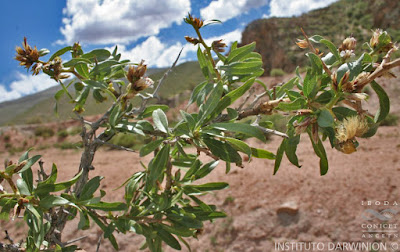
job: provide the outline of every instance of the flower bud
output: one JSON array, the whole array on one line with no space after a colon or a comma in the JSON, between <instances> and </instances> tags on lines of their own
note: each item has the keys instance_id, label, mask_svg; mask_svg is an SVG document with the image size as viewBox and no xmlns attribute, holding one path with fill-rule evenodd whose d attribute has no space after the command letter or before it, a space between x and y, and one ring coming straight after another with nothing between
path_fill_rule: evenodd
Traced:
<instances>
[{"instance_id":1,"label":"flower bud","mask_svg":"<svg viewBox=\"0 0 400 252\"><path fill-rule=\"evenodd\" d=\"M296 44L300 47L298 48L304 49L309 47L309 44L307 40L305 39L301 40L299 39L298 38Z\"/></svg>"},{"instance_id":2,"label":"flower bud","mask_svg":"<svg viewBox=\"0 0 400 252\"><path fill-rule=\"evenodd\" d=\"M222 38L221 40L217 40L212 42L212 49L217 52L223 52L225 51L224 47L228 46L224 43L222 43Z\"/></svg>"},{"instance_id":3,"label":"flower bud","mask_svg":"<svg viewBox=\"0 0 400 252\"><path fill-rule=\"evenodd\" d=\"M380 29L376 29L373 33L373 34L370 40L370 44L371 48L375 48L379 43L379 39L380 35L384 32Z\"/></svg>"},{"instance_id":4,"label":"flower bud","mask_svg":"<svg viewBox=\"0 0 400 252\"><path fill-rule=\"evenodd\" d=\"M347 37L342 43L342 44L339 48L340 53L341 51L345 51L347 50L351 51L355 50L357 41L354 37Z\"/></svg>"},{"instance_id":5,"label":"flower bud","mask_svg":"<svg viewBox=\"0 0 400 252\"><path fill-rule=\"evenodd\" d=\"M186 41L194 45L198 45L197 44L201 42L197 39L192 37L186 36L185 37Z\"/></svg>"}]
</instances>

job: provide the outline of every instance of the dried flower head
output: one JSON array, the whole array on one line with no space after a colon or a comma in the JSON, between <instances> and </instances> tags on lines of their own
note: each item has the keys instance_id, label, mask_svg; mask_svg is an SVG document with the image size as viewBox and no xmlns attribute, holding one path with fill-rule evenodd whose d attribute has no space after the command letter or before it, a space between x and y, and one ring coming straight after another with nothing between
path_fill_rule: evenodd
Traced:
<instances>
[{"instance_id":1,"label":"dried flower head","mask_svg":"<svg viewBox=\"0 0 400 252\"><path fill-rule=\"evenodd\" d=\"M375 29L377 30L373 31L373 34L370 40L370 45L373 49L374 48L379 44L379 38L382 34L384 32L380 29Z\"/></svg>"},{"instance_id":2,"label":"dried flower head","mask_svg":"<svg viewBox=\"0 0 400 252\"><path fill-rule=\"evenodd\" d=\"M199 29L204 25L204 21L198 18L194 18L189 12L188 17L184 18L184 21L189 24L193 26L195 29Z\"/></svg>"},{"instance_id":3,"label":"dried flower head","mask_svg":"<svg viewBox=\"0 0 400 252\"><path fill-rule=\"evenodd\" d=\"M361 137L368 129L368 125L366 121L362 118L359 116L354 116L346 118L336 126L336 139L340 142L338 143L343 143L349 140L353 140L356 137Z\"/></svg>"},{"instance_id":4,"label":"dried flower head","mask_svg":"<svg viewBox=\"0 0 400 252\"><path fill-rule=\"evenodd\" d=\"M201 43L199 42L201 41L196 38L191 37L187 36L185 36L186 41L194 45L198 45L196 44Z\"/></svg>"},{"instance_id":5,"label":"dried flower head","mask_svg":"<svg viewBox=\"0 0 400 252\"><path fill-rule=\"evenodd\" d=\"M355 56L355 54L353 50L344 50L340 52L340 57L344 58L342 59L347 59Z\"/></svg>"},{"instance_id":6,"label":"dried flower head","mask_svg":"<svg viewBox=\"0 0 400 252\"><path fill-rule=\"evenodd\" d=\"M304 49L309 47L309 44L307 40L306 39L302 39L301 41L301 39L297 39L297 42L296 43L299 47L300 48Z\"/></svg>"},{"instance_id":7,"label":"dried flower head","mask_svg":"<svg viewBox=\"0 0 400 252\"><path fill-rule=\"evenodd\" d=\"M342 44L339 48L339 50L340 52L348 50L350 51L354 51L356 47L357 41L354 37L347 37L342 43Z\"/></svg>"},{"instance_id":8,"label":"dried flower head","mask_svg":"<svg viewBox=\"0 0 400 252\"><path fill-rule=\"evenodd\" d=\"M351 140L347 140L346 142L340 143L338 144L336 148L340 151L346 154L350 154L356 151L356 147L355 143Z\"/></svg>"},{"instance_id":9,"label":"dried flower head","mask_svg":"<svg viewBox=\"0 0 400 252\"><path fill-rule=\"evenodd\" d=\"M134 83L138 80L144 76L147 70L147 65L143 65L144 61L142 60L135 69L135 66L130 66L126 75L127 78L130 83Z\"/></svg>"},{"instance_id":10,"label":"dried flower head","mask_svg":"<svg viewBox=\"0 0 400 252\"><path fill-rule=\"evenodd\" d=\"M40 56L39 52L36 47L36 45L32 50L32 48L27 42L27 40L25 36L23 44L22 42L23 48L17 46L16 49L17 54L15 58L16 60L20 61L20 65L23 66L28 69L35 63L38 62Z\"/></svg>"},{"instance_id":11,"label":"dried flower head","mask_svg":"<svg viewBox=\"0 0 400 252\"><path fill-rule=\"evenodd\" d=\"M132 87L135 91L139 92L149 87L153 86L154 82L151 78L145 77L146 78L141 78L135 82L133 86Z\"/></svg>"},{"instance_id":12,"label":"dried flower head","mask_svg":"<svg viewBox=\"0 0 400 252\"><path fill-rule=\"evenodd\" d=\"M222 42L222 38L221 40L217 40L212 42L212 49L217 52L223 52L226 50L223 48L228 46L226 44Z\"/></svg>"}]
</instances>

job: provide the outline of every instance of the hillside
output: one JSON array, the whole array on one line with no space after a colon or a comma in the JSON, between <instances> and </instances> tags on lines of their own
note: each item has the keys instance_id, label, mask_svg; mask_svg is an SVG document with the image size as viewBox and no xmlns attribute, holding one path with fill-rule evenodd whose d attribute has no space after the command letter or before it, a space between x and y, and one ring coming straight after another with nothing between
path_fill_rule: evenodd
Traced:
<instances>
[{"instance_id":1,"label":"hillside","mask_svg":"<svg viewBox=\"0 0 400 252\"><path fill-rule=\"evenodd\" d=\"M61 87L55 86L43 91L11 101L0 103L0 125L27 124L54 121L62 121L72 117L72 106L65 97L60 99L59 106L59 118L54 114L54 106L55 102L54 95ZM160 91L160 95L162 103L169 103L177 97L181 99L188 99L188 94L179 97L184 91L192 88L202 80L202 75L197 62L186 62L175 67L166 80ZM86 106L84 115L93 115L98 114L106 110L112 101L107 101L98 105L93 99L88 99L88 106ZM149 69L149 77L156 81L162 77L166 69Z\"/></svg>"},{"instance_id":2,"label":"hillside","mask_svg":"<svg viewBox=\"0 0 400 252\"><path fill-rule=\"evenodd\" d=\"M277 68L282 69L287 72L293 71L297 65L302 65L307 58L303 56L304 52L296 46L295 42L297 38L302 38L300 28L304 29L308 35L312 35L316 34L324 36L336 44L348 36L352 35L359 41L369 41L371 34L371 29L380 28L387 30L393 36L395 41L400 41L400 24L398 21L400 17L400 1L396 0L340 0L327 7L309 12L298 17L286 18L272 18L255 20L246 27L242 35L242 45L255 41L257 42L257 51L262 55L264 64L265 72L268 75L273 68Z\"/></svg>"}]
</instances>

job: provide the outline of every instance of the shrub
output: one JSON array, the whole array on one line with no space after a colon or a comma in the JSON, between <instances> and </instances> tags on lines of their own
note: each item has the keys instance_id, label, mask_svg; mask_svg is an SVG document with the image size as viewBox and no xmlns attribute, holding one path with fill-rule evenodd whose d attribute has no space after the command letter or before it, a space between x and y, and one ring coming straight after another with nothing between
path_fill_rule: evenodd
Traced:
<instances>
[{"instance_id":1,"label":"shrub","mask_svg":"<svg viewBox=\"0 0 400 252\"><path fill-rule=\"evenodd\" d=\"M304 76L296 76L280 86L270 89L258 79L263 73L261 55L255 52L255 43L237 47L237 42L233 43L228 55L222 54L226 45L220 39L207 44L200 35L204 22L190 15L184 20L196 31L197 37L185 37L188 42L198 47L197 57L205 80L195 87L188 104L196 104L199 109L191 113L181 110L181 119L172 127L164 111L169 108L164 105L148 105L150 100L157 97L163 82L179 58L158 82L151 93L145 93L154 82L146 76L147 67L143 62L136 64L121 59L116 46L112 53L104 49L97 49L85 54L78 43L58 50L46 63L39 58L49 52L32 48L24 39L23 48L17 48L17 61L37 75L41 70L63 86L56 94L56 100L65 95L73 105L75 114L81 124L82 154L78 172L73 178L63 182L57 182L57 165L53 165L51 173L39 172L37 183L33 178L32 166L41 158L40 154L29 158L29 150L0 173L0 181L6 181L11 189L0 201L2 217L12 211L18 216L22 211L29 228L28 237L23 243L25 251L74 251L78 247L73 245L61 248L60 244L64 245L62 236L66 222L75 219L79 213L78 229L89 229L91 220L103 230L103 235L118 250L118 244L113 233L135 232L145 237L144 247L152 251L161 251L163 242L175 249L180 250L182 244L187 245L186 237L195 237L202 230L204 222L227 216L215 206L201 200L200 195L227 188L227 182L214 182L202 184L198 180L208 176L219 163L224 163L228 174L233 164L242 168L242 156L275 160L273 174L277 173L284 155L294 166L301 167L296 151L302 133L306 133L319 160L319 173L324 176L328 171L329 165L323 141L327 141L339 151L350 155L359 145L357 139L374 136L379 125L389 114L389 99L383 88L373 80L378 76L382 76L392 68L400 65L400 59L390 61L393 52L397 49L386 32L377 29L364 48L366 52L357 58L349 57L355 52L356 42L353 38L346 38L338 48L331 42L319 36L308 37L304 32L304 39L297 42L298 47L310 50L306 55L311 63ZM148 164L141 163L143 168L130 176L121 186L125 189L123 201L104 202L105 191L99 189L103 176L89 177L96 151L102 146L110 144L123 150L133 151L117 144L136 147L135 141L142 138L153 139L140 148L139 156L153 155ZM108 95L114 102L98 120L90 121L82 116L89 93L101 104ZM365 111L359 101L364 96L360 93L367 84L378 94L380 108L373 117ZM278 135L282 139L276 154L264 149L252 147L238 137L253 138L265 143L268 134ZM263 121L262 116L270 116L279 113L287 118L286 133L267 127L270 123ZM265 88L249 106L245 108L249 90L255 85ZM229 217L221 229L223 234L231 234L233 219ZM75 94L66 89L64 82L69 73L75 75L69 87L75 87ZM60 56L69 52L72 59L63 63ZM132 99L139 96L142 102L137 106L133 104ZM46 135L52 129L41 130L39 135ZM12 176L19 177L16 184ZM371 68L378 63L381 67ZM236 101L242 103L236 108ZM127 84L120 79L126 78Z\"/></svg>"},{"instance_id":2,"label":"shrub","mask_svg":"<svg viewBox=\"0 0 400 252\"><path fill-rule=\"evenodd\" d=\"M382 121L380 124L380 126L395 126L399 124L397 123L399 118L397 115L396 115L391 113L383 120Z\"/></svg>"},{"instance_id":3,"label":"shrub","mask_svg":"<svg viewBox=\"0 0 400 252\"><path fill-rule=\"evenodd\" d=\"M273 68L272 70L271 68L270 75L270 76L275 77L280 77L285 75L286 73L285 71L279 68Z\"/></svg>"},{"instance_id":4,"label":"shrub","mask_svg":"<svg viewBox=\"0 0 400 252\"><path fill-rule=\"evenodd\" d=\"M63 129L57 132L57 136L61 138L65 138L69 136L67 135L69 135L67 130Z\"/></svg>"},{"instance_id":5,"label":"shrub","mask_svg":"<svg viewBox=\"0 0 400 252\"><path fill-rule=\"evenodd\" d=\"M43 137L45 138L50 137L54 135L54 130L51 128L44 126L38 126L40 127L36 127L34 131L34 135L39 137Z\"/></svg>"}]
</instances>

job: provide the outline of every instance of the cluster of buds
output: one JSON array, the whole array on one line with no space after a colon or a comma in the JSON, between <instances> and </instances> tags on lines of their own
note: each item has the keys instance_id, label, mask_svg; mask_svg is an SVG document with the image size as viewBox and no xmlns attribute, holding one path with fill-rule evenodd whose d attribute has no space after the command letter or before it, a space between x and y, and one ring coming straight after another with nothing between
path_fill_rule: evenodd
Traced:
<instances>
[{"instance_id":1,"label":"cluster of buds","mask_svg":"<svg viewBox=\"0 0 400 252\"><path fill-rule=\"evenodd\" d=\"M340 47L339 48L340 56L344 59L346 59L355 56L354 51L356 47L357 41L354 37L347 37L342 43Z\"/></svg>"},{"instance_id":2,"label":"cluster of buds","mask_svg":"<svg viewBox=\"0 0 400 252\"><path fill-rule=\"evenodd\" d=\"M368 129L368 125L364 118L357 116L353 116L343 120L342 122L337 125L336 130L336 136L337 141L336 148L346 154L350 154L356 151L356 143L355 138L360 137L366 133Z\"/></svg>"},{"instance_id":3,"label":"cluster of buds","mask_svg":"<svg viewBox=\"0 0 400 252\"><path fill-rule=\"evenodd\" d=\"M221 40L217 40L212 42L212 46L211 46L214 51L217 52L224 52L225 50L224 48L228 46L226 44L222 42L222 38Z\"/></svg>"},{"instance_id":4,"label":"cluster of buds","mask_svg":"<svg viewBox=\"0 0 400 252\"><path fill-rule=\"evenodd\" d=\"M147 69L147 66L143 64L143 60L137 67L133 66L129 67L126 77L128 79L129 83L128 87L127 88L127 98L132 98L139 92L153 85L154 81L148 77L144 77L145 74Z\"/></svg>"},{"instance_id":5,"label":"cluster of buds","mask_svg":"<svg viewBox=\"0 0 400 252\"><path fill-rule=\"evenodd\" d=\"M28 69L34 64L38 63L40 55L39 51L37 50L36 45L33 49L27 42L26 36L25 38L24 36L23 48L17 46L16 49L17 54L15 58L18 61L20 61L20 65L23 66Z\"/></svg>"},{"instance_id":6,"label":"cluster of buds","mask_svg":"<svg viewBox=\"0 0 400 252\"><path fill-rule=\"evenodd\" d=\"M394 47L395 47L394 43L391 41L391 37L390 36L386 31L382 31L381 29L376 29L373 33L373 34L370 40L370 47L375 50L379 49L377 50L380 52L387 52Z\"/></svg>"},{"instance_id":7,"label":"cluster of buds","mask_svg":"<svg viewBox=\"0 0 400 252\"><path fill-rule=\"evenodd\" d=\"M201 28L204 25L204 21L198 18L194 18L189 12L188 17L184 18L184 22L185 22L191 25L197 30Z\"/></svg>"}]
</instances>

